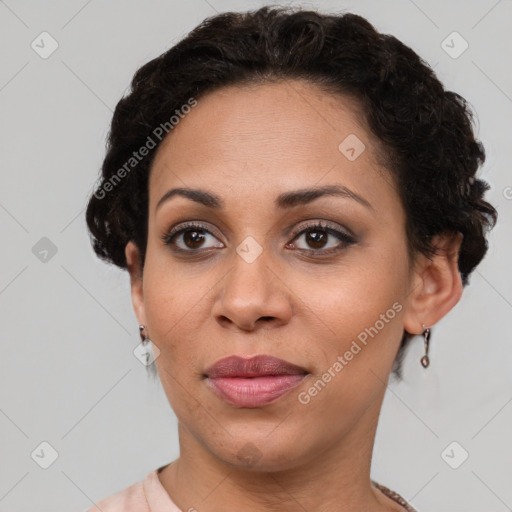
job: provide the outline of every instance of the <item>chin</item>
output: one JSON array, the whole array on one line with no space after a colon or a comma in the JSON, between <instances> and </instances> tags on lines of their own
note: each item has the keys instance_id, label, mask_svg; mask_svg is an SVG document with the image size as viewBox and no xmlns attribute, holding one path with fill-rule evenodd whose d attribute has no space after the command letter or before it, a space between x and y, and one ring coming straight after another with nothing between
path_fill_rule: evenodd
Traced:
<instances>
[{"instance_id":1,"label":"chin","mask_svg":"<svg viewBox=\"0 0 512 512\"><path fill-rule=\"evenodd\" d=\"M275 437L271 440L265 431L253 436L234 434L226 440L226 444L209 448L211 452L217 459L238 470L247 470L253 472L272 472L288 470L294 468L299 464L300 454L294 452L298 445L291 440L289 447L286 440ZM288 441L295 436L287 436Z\"/></svg>"}]
</instances>

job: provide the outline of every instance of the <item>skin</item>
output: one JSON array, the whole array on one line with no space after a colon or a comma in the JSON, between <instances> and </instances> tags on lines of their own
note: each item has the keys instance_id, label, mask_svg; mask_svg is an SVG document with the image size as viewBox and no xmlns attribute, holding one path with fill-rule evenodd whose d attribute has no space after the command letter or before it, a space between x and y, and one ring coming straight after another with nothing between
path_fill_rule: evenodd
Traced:
<instances>
[{"instance_id":1,"label":"skin","mask_svg":"<svg viewBox=\"0 0 512 512\"><path fill-rule=\"evenodd\" d=\"M138 249L131 241L126 247L133 305L139 323L147 326L147 334L161 352L156 362L163 388L179 422L180 457L158 475L163 486L182 511L298 511L398 511L403 509L370 483L370 465L377 424L386 386L404 329L417 335L440 320L459 301L463 288L456 264L461 236L437 236L438 254L429 259L419 254L413 263L407 257L404 211L389 173L379 163L378 143L361 122L356 103L345 97L331 95L306 82L290 80L262 85L224 88L198 99L198 103L161 144L152 166L149 185L148 245L143 270ZM231 406L210 391L203 374L208 366L231 354L249 357L259 354L273 355L305 368L310 373L299 386L271 404L254 409ZM300 402L297 396L311 387L366 328L370 327L397 302L403 307L307 405ZM370 202L370 209L347 197L325 196L295 208L279 209L273 203L279 193L331 184L347 187ZM175 242L186 251L202 250L202 256L179 254L160 239L173 227L188 220L199 220L211 232L196 246L180 235ZM177 195L155 210L158 200L173 187L201 188L219 196L226 205L218 211ZM325 247L299 232L320 220L355 235L355 243L347 245L334 235L325 235ZM350 134L356 134L367 148L352 162L337 147ZM250 235L263 249L253 263L247 263L235 250ZM254 465L246 465L240 456L250 444L260 457ZM321 257L310 255L338 246L340 251Z\"/></svg>"}]
</instances>

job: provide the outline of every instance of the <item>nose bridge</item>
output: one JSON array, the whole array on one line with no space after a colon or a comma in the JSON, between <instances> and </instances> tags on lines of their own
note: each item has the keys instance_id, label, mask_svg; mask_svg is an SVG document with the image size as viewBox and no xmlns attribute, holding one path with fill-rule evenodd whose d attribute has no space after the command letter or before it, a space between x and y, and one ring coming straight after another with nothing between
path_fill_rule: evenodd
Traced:
<instances>
[{"instance_id":1,"label":"nose bridge","mask_svg":"<svg viewBox=\"0 0 512 512\"><path fill-rule=\"evenodd\" d=\"M236 248L233 258L233 268L230 276L228 276L229 284L236 288L236 292L244 301L251 297L254 301L259 300L265 300L272 277L271 276L275 277L268 267L272 265L272 256L268 247L263 247L253 236L247 236Z\"/></svg>"},{"instance_id":2,"label":"nose bridge","mask_svg":"<svg viewBox=\"0 0 512 512\"><path fill-rule=\"evenodd\" d=\"M264 248L254 237L248 236L237 246L233 254L233 262L231 270L223 281L223 289L215 308L214 313L217 318L226 318L244 328L252 327L257 320L262 317L276 319L280 322L288 320L291 309L287 295L276 276L277 270L272 269L274 257L268 247Z\"/></svg>"}]
</instances>

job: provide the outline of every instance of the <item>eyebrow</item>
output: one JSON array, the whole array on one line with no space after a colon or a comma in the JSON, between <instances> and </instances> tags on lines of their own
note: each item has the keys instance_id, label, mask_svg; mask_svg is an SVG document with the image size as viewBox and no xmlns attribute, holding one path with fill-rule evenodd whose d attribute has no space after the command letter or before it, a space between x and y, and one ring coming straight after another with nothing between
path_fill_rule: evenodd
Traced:
<instances>
[{"instance_id":1,"label":"eyebrow","mask_svg":"<svg viewBox=\"0 0 512 512\"><path fill-rule=\"evenodd\" d=\"M275 201L275 206L281 209L294 207L307 204L323 196L335 196L352 199L369 209L374 209L372 205L364 198L344 186L334 185L327 185L322 187L301 189L280 194ZM176 196L181 196L213 209L221 209L225 206L223 201L219 196L204 190L179 187L168 190L160 199L156 205L155 212L165 202Z\"/></svg>"}]
</instances>

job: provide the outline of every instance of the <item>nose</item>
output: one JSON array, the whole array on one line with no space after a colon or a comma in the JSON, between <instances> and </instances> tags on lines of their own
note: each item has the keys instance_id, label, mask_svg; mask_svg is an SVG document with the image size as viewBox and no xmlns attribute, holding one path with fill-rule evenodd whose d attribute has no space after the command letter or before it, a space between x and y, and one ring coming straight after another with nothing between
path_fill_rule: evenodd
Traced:
<instances>
[{"instance_id":1,"label":"nose","mask_svg":"<svg viewBox=\"0 0 512 512\"><path fill-rule=\"evenodd\" d=\"M233 253L234 264L221 283L221 289L213 308L213 316L222 327L250 331L260 328L278 327L289 322L292 314L291 292L276 264L272 262L272 257L264 251L255 260L250 263L242 258L238 253Z\"/></svg>"}]
</instances>

